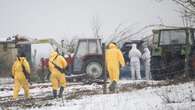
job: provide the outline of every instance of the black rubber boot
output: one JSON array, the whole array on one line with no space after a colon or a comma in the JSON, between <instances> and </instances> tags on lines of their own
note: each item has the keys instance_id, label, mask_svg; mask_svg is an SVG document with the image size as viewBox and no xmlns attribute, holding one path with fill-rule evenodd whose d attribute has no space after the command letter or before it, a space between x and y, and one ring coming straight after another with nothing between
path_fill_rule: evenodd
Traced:
<instances>
[{"instance_id":1,"label":"black rubber boot","mask_svg":"<svg viewBox=\"0 0 195 110\"><path fill-rule=\"evenodd\" d=\"M113 92L116 93L117 89L117 82L115 81L113 81Z\"/></svg>"},{"instance_id":2,"label":"black rubber boot","mask_svg":"<svg viewBox=\"0 0 195 110\"><path fill-rule=\"evenodd\" d=\"M113 85L112 81L111 84L109 86L109 91L112 92L113 91L113 87L112 83Z\"/></svg>"},{"instance_id":3,"label":"black rubber boot","mask_svg":"<svg viewBox=\"0 0 195 110\"><path fill-rule=\"evenodd\" d=\"M59 92L59 96L57 97L61 98L63 94L64 88L65 87L61 87Z\"/></svg>"},{"instance_id":4,"label":"black rubber boot","mask_svg":"<svg viewBox=\"0 0 195 110\"><path fill-rule=\"evenodd\" d=\"M115 92L117 82L116 84L116 81L112 81L112 82L109 87L109 89L111 92Z\"/></svg>"},{"instance_id":5,"label":"black rubber boot","mask_svg":"<svg viewBox=\"0 0 195 110\"><path fill-rule=\"evenodd\" d=\"M56 98L57 98L57 90L53 90L53 97Z\"/></svg>"}]
</instances>

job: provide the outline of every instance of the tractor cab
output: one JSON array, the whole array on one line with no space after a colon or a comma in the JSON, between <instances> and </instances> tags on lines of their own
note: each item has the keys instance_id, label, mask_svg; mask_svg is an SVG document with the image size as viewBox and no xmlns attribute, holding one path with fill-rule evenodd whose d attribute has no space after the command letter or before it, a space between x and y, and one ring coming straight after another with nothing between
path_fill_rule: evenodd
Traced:
<instances>
[{"instance_id":1,"label":"tractor cab","mask_svg":"<svg viewBox=\"0 0 195 110\"><path fill-rule=\"evenodd\" d=\"M91 78L96 79L101 77L103 72L103 63L102 54L101 41L102 40L93 38L95 39L90 38L92 39L79 39L77 46L75 50L74 55L72 59L72 74L84 74Z\"/></svg>"},{"instance_id":2,"label":"tractor cab","mask_svg":"<svg viewBox=\"0 0 195 110\"><path fill-rule=\"evenodd\" d=\"M176 77L178 77L185 73L185 74L190 72L190 68L192 67L191 62L193 57L194 51L194 40L195 42L194 35L194 29L192 28L179 28L175 29L165 29L153 30L153 38L152 53L151 70L153 78L154 79L172 79Z\"/></svg>"}]
</instances>

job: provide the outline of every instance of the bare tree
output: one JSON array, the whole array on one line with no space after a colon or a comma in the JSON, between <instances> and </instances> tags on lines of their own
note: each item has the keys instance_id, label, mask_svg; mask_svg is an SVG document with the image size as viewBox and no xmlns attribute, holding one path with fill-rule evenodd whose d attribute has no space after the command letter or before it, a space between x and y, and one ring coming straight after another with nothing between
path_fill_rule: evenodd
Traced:
<instances>
[{"instance_id":1,"label":"bare tree","mask_svg":"<svg viewBox=\"0 0 195 110\"><path fill-rule=\"evenodd\" d=\"M162 24L152 24L144 26L141 28L133 31L133 30L132 26L136 24L125 26L122 25L124 24L119 24L115 30L113 35L111 36L113 36L110 40L110 42L113 41L117 43L119 43L127 40L132 39L137 36L137 37L141 38L145 37L142 35L154 28L178 28L180 27L173 26L169 26Z\"/></svg>"},{"instance_id":2,"label":"bare tree","mask_svg":"<svg viewBox=\"0 0 195 110\"><path fill-rule=\"evenodd\" d=\"M75 37L71 37L74 39L66 39L61 41L63 49L64 47L68 53L73 53L75 51L77 40L77 36L73 36Z\"/></svg>"},{"instance_id":3,"label":"bare tree","mask_svg":"<svg viewBox=\"0 0 195 110\"><path fill-rule=\"evenodd\" d=\"M181 16L183 24L185 27L193 27L193 16L185 10L184 11Z\"/></svg>"},{"instance_id":4,"label":"bare tree","mask_svg":"<svg viewBox=\"0 0 195 110\"><path fill-rule=\"evenodd\" d=\"M170 0L172 1L179 5L180 6L179 11L176 12L179 12L181 15L182 21L184 26L187 27L193 27L193 26L195 22L195 18L194 20L195 16L195 0ZM157 0L156 1L160 2L162 1L166 1L164 0Z\"/></svg>"},{"instance_id":5,"label":"bare tree","mask_svg":"<svg viewBox=\"0 0 195 110\"><path fill-rule=\"evenodd\" d=\"M116 42L121 39L122 39L130 33L131 33L133 28L132 27L138 23L134 23L129 25L127 23L123 22L124 23L119 23L114 30L114 31L110 36L110 38L108 42Z\"/></svg>"},{"instance_id":6,"label":"bare tree","mask_svg":"<svg viewBox=\"0 0 195 110\"><path fill-rule=\"evenodd\" d=\"M195 0L170 0L172 1L184 8L187 12L195 14ZM165 1L167 0L155 0L159 2Z\"/></svg>"},{"instance_id":7,"label":"bare tree","mask_svg":"<svg viewBox=\"0 0 195 110\"><path fill-rule=\"evenodd\" d=\"M100 33L101 25L98 17L96 16L94 16L92 20L92 30L95 38L100 38Z\"/></svg>"}]
</instances>

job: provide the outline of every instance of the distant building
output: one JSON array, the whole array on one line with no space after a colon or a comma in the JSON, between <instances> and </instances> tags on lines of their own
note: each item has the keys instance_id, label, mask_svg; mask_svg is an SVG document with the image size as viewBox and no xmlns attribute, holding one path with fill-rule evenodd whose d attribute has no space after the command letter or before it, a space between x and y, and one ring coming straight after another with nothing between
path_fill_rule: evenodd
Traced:
<instances>
[{"instance_id":1,"label":"distant building","mask_svg":"<svg viewBox=\"0 0 195 110\"><path fill-rule=\"evenodd\" d=\"M0 41L0 76L9 76L7 75L11 74L11 69L12 65L14 62L16 58L17 52L18 50L17 49L14 41Z\"/></svg>"},{"instance_id":2,"label":"distant building","mask_svg":"<svg viewBox=\"0 0 195 110\"><path fill-rule=\"evenodd\" d=\"M0 39L0 77L5 76L9 76L11 75L11 71L12 67L13 64L16 59L18 53L23 53L21 52L25 53L27 59L30 63L31 65L31 44L17 44L15 39L8 38L5 40ZM19 39L18 41L20 41Z\"/></svg>"}]
</instances>

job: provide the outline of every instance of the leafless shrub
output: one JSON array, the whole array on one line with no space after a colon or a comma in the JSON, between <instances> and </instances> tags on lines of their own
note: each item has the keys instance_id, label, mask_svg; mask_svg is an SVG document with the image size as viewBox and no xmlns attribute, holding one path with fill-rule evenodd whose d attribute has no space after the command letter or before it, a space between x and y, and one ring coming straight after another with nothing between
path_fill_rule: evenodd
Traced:
<instances>
[{"instance_id":1,"label":"leafless shrub","mask_svg":"<svg viewBox=\"0 0 195 110\"><path fill-rule=\"evenodd\" d=\"M92 20L91 27L92 27L92 31L94 35L95 38L101 38L100 32L101 28L101 24L99 19L98 16L94 16Z\"/></svg>"},{"instance_id":2,"label":"leafless shrub","mask_svg":"<svg viewBox=\"0 0 195 110\"><path fill-rule=\"evenodd\" d=\"M167 94L160 94L159 92L155 92L156 94L157 95L162 99L164 103L169 104L167 103L172 103L171 99L170 98Z\"/></svg>"},{"instance_id":3,"label":"leafless shrub","mask_svg":"<svg viewBox=\"0 0 195 110\"><path fill-rule=\"evenodd\" d=\"M173 1L175 3L179 6L180 6L179 8L179 12L177 9L177 13L178 11L181 15L182 21L184 26L187 27L193 27L195 22L195 18L194 20L195 14L195 1L193 0L170 0ZM157 0L155 1L160 2L164 1L166 0Z\"/></svg>"},{"instance_id":4,"label":"leafless shrub","mask_svg":"<svg viewBox=\"0 0 195 110\"><path fill-rule=\"evenodd\" d=\"M73 53L75 51L77 40L77 36L74 36L73 39L66 39L62 40L62 45L63 43L62 47L64 47L68 53Z\"/></svg>"}]
</instances>

